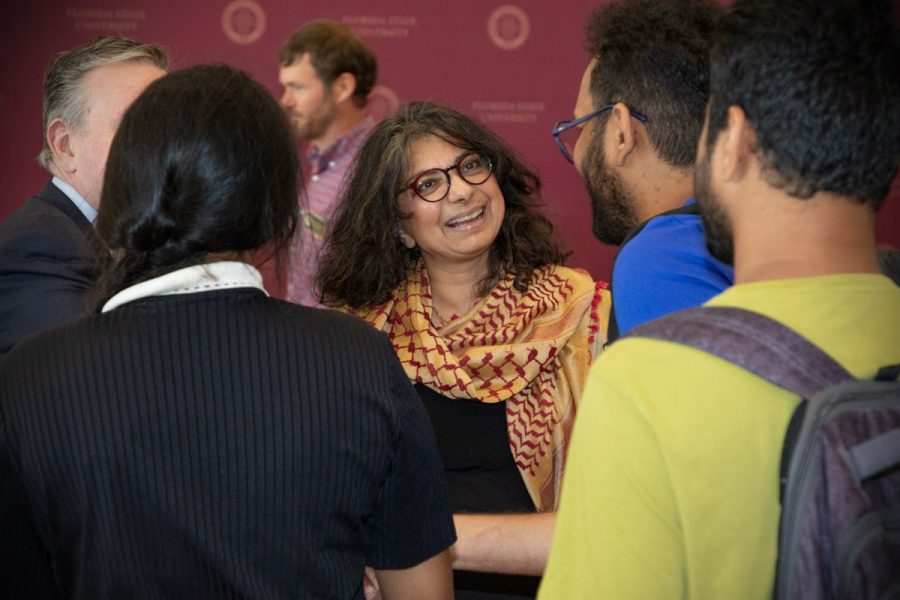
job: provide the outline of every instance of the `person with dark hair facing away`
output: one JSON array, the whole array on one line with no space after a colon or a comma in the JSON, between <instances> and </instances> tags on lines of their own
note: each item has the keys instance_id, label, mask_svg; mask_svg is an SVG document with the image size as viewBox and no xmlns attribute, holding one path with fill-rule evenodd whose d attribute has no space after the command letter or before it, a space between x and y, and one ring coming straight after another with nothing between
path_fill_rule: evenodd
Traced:
<instances>
[{"instance_id":1,"label":"person with dark hair facing away","mask_svg":"<svg viewBox=\"0 0 900 600\"><path fill-rule=\"evenodd\" d=\"M455 536L438 454L426 414L386 338L350 316L303 307L267 297L258 271L246 262L263 245L276 252L289 243L297 213L297 152L285 114L264 87L227 66L200 66L169 74L151 85L126 113L110 149L96 230L115 258L102 277L99 313L65 327L49 330L17 346L0 366L0 479L16 490L22 505L0 508L0 530L8 520L25 518L44 551L39 557L59 596L70 598L363 598L363 571L366 563L377 569L384 599L452 598L449 548Z\"/></svg>"},{"instance_id":2,"label":"person with dark hair facing away","mask_svg":"<svg viewBox=\"0 0 900 600\"><path fill-rule=\"evenodd\" d=\"M290 248L286 298L293 302L313 306L317 304L313 282L326 231L331 222L340 191L352 160L374 123L368 112L368 96L375 84L377 76L377 62L374 52L345 24L323 19L308 22L292 34L279 50L279 81L284 89L281 101L299 139L308 142L307 157L311 174L305 185L305 198L301 203L301 215L294 241Z\"/></svg>"},{"instance_id":3,"label":"person with dark hair facing away","mask_svg":"<svg viewBox=\"0 0 900 600\"><path fill-rule=\"evenodd\" d=\"M694 184L711 252L734 267L736 285L707 302L708 306L746 308L773 319L807 338L858 379L873 379L881 366L900 363L900 289L880 272L875 245L875 217L897 172L900 153L900 46L886 2L859 3L854 0L736 0L726 12L711 57L710 103ZM618 598L765 599L772 598L779 533L779 473L785 433L800 397L716 355L669 341L631 336L612 345L591 370L573 437L556 534L540 595L541 599ZM796 357L786 348L785 360Z\"/></svg>"},{"instance_id":4,"label":"person with dark hair facing away","mask_svg":"<svg viewBox=\"0 0 900 600\"><path fill-rule=\"evenodd\" d=\"M721 9L714 0L617 0L594 10L587 25L587 45L591 60L582 78L572 120L559 121L552 131L562 153L582 174L591 200L593 233L603 243L620 246L612 267L611 287L613 306L610 322L610 341L640 324L676 310L699 305L733 283L732 268L711 256L705 247L703 226L695 208L692 180L696 151L708 96L709 49L714 22Z\"/></svg>"},{"instance_id":5,"label":"person with dark hair facing away","mask_svg":"<svg viewBox=\"0 0 900 600\"><path fill-rule=\"evenodd\" d=\"M554 236L551 222L540 212L540 182L508 145L478 122L450 108L427 102L408 103L375 127L357 155L316 279L324 304L353 312L389 335L409 379L414 382L435 429L449 487L459 540L454 548L454 565L458 570L530 575L541 574L550 542L568 435L589 364L603 343L610 302L603 284L595 284L587 274L561 266L564 257ZM471 597L467 593L495 591L534 597L537 578L482 577L469 572L456 577L457 598Z\"/></svg>"}]
</instances>

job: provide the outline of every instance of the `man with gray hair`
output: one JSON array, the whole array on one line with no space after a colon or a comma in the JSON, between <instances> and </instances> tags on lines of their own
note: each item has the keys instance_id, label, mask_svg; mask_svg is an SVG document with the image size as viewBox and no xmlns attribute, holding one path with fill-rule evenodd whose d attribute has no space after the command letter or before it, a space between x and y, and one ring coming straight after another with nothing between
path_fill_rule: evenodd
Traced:
<instances>
[{"instance_id":1,"label":"man with gray hair","mask_svg":"<svg viewBox=\"0 0 900 600\"><path fill-rule=\"evenodd\" d=\"M92 227L99 204L108 149L122 114L147 85L164 74L168 67L168 58L162 48L121 37L101 37L55 56L47 67L43 85L43 146L37 160L53 177L42 190L0 224L0 358L25 337L42 329L71 322L84 314L84 294L96 276L97 250Z\"/></svg>"},{"instance_id":2,"label":"man with gray hair","mask_svg":"<svg viewBox=\"0 0 900 600\"><path fill-rule=\"evenodd\" d=\"M122 115L140 93L168 69L168 57L162 48L121 37L101 37L54 56L45 72L43 86L43 146L37 160L53 177L40 191L0 224L0 360L18 342L42 329L72 322L85 313L85 294L97 275L99 245L92 226L98 209L108 151ZM32 598L55 597L46 577L41 576L45 556L24 522L20 528L4 532L0 552L0 598ZM5 486L0 486L0 504L19 502Z\"/></svg>"}]
</instances>

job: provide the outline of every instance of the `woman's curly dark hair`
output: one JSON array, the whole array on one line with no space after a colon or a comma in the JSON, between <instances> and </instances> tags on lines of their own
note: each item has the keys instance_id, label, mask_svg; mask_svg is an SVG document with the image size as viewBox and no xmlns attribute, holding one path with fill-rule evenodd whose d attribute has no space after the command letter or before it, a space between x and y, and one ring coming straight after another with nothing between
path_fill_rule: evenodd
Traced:
<instances>
[{"instance_id":1,"label":"woman's curly dark hair","mask_svg":"<svg viewBox=\"0 0 900 600\"><path fill-rule=\"evenodd\" d=\"M552 264L561 264L566 258L555 237L552 223L541 211L540 179L505 142L479 122L448 107L428 102L412 102L404 105L373 129L357 154L320 261L315 281L322 303L329 306L347 304L356 308L382 304L389 299L392 291L406 276L420 256L418 248L407 249L399 239L402 216L397 203L398 191L409 177L410 155L413 142L429 135L435 135L461 149L479 152L489 158L505 202L505 218L490 251L488 274L478 287L478 295L486 295L507 272L515 274L515 288L525 292L536 268Z\"/></svg>"}]
</instances>

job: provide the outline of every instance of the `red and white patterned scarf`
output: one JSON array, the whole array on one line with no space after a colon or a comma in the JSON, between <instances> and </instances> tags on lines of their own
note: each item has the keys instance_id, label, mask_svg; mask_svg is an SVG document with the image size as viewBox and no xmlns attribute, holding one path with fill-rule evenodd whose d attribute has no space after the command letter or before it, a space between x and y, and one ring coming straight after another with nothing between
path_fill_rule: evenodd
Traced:
<instances>
[{"instance_id":1,"label":"red and white patterned scarf","mask_svg":"<svg viewBox=\"0 0 900 600\"><path fill-rule=\"evenodd\" d=\"M505 401L509 442L513 456L538 511L556 510L564 462L576 406L582 392L588 368L605 341L611 299L605 283L594 283L586 273L557 265L536 270L526 293L515 290L510 274L468 312L439 327L434 324L431 291L422 261L382 306L351 311L388 334L410 380L423 384L444 396L492 403Z\"/></svg>"}]
</instances>

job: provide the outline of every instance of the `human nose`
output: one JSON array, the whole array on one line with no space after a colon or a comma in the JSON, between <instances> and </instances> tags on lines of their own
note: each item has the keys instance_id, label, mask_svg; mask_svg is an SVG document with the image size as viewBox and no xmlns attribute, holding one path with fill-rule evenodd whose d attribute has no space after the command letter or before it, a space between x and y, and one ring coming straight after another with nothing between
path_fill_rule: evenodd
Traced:
<instances>
[{"instance_id":1,"label":"human nose","mask_svg":"<svg viewBox=\"0 0 900 600\"><path fill-rule=\"evenodd\" d=\"M458 169L455 168L445 173L448 180L448 193L446 197L449 201L453 202L468 201L472 194L472 190L474 186L460 176Z\"/></svg>"},{"instance_id":2,"label":"human nose","mask_svg":"<svg viewBox=\"0 0 900 600\"><path fill-rule=\"evenodd\" d=\"M285 88L280 100L283 107L289 107L293 104L292 100L292 96L289 90Z\"/></svg>"}]
</instances>

